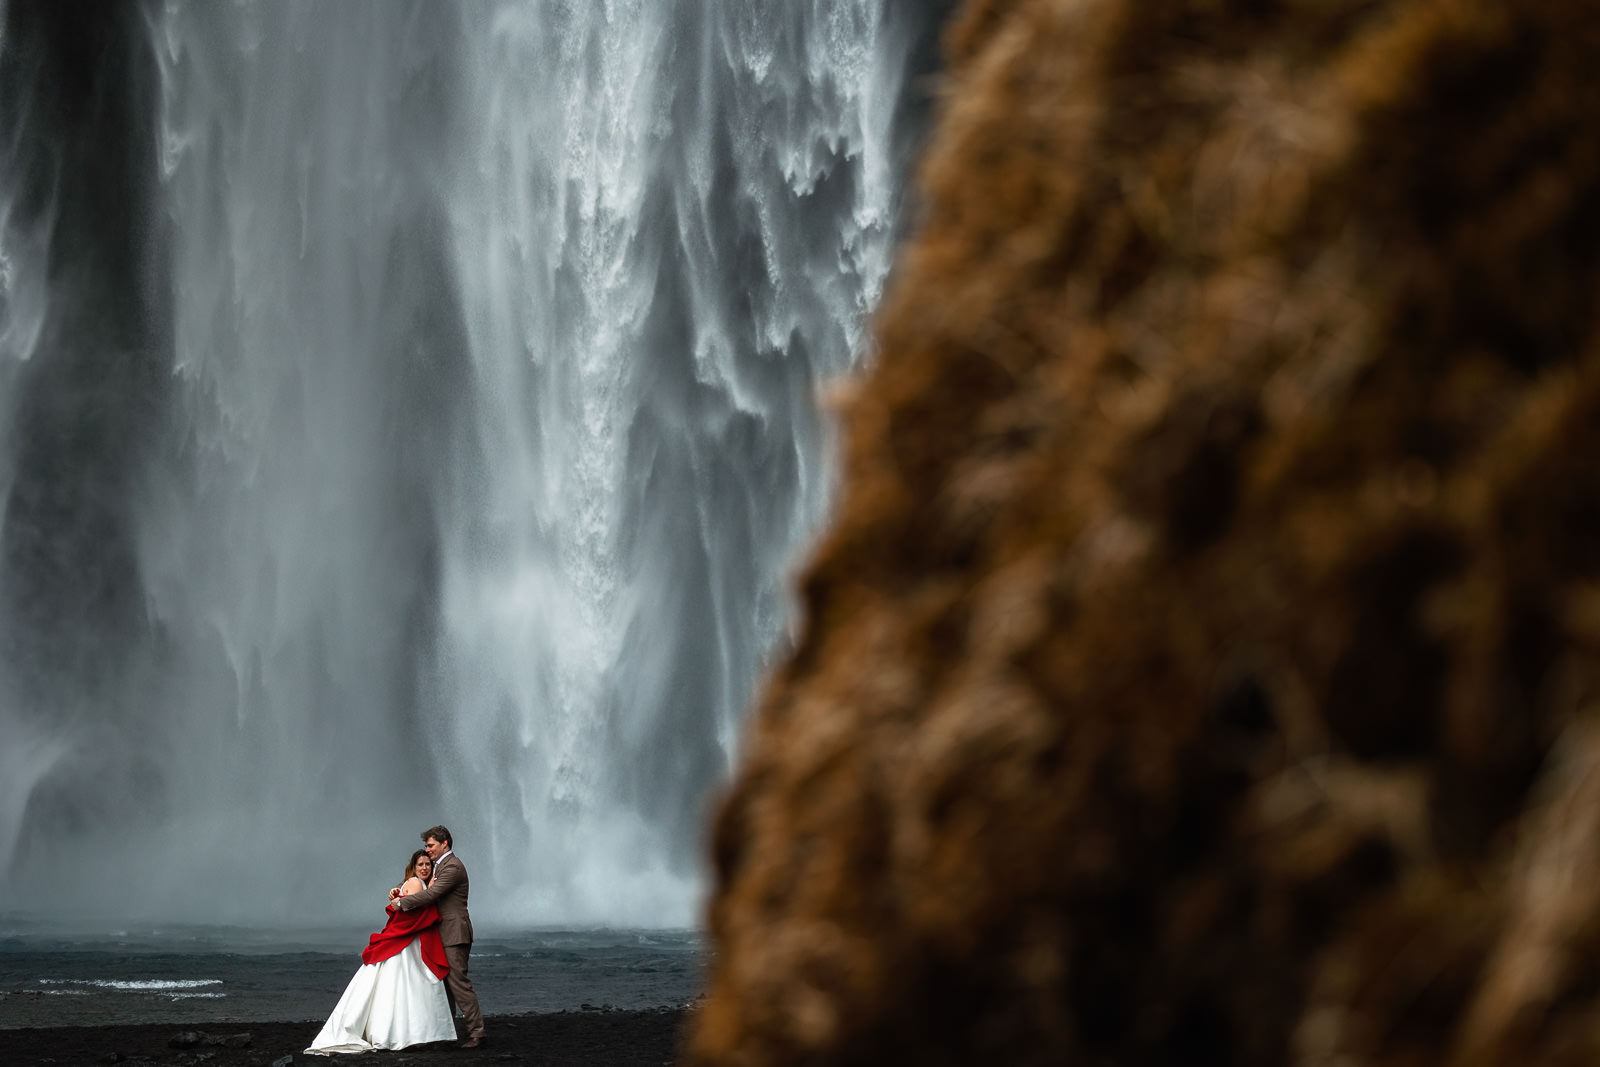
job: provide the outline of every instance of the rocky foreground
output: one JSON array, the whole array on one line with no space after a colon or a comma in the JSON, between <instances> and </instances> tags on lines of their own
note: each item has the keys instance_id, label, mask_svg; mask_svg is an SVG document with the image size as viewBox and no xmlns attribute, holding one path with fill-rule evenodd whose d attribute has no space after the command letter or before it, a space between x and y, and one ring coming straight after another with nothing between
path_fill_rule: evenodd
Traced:
<instances>
[{"instance_id":1,"label":"rocky foreground","mask_svg":"<svg viewBox=\"0 0 1600 1067\"><path fill-rule=\"evenodd\" d=\"M1586 0L967 0L949 33L939 124L921 168L921 218L877 320L872 368L837 397L846 443L838 507L801 581L805 620L746 728L742 760L715 822L710 977L687 1048L706 1067L802 1067L867 1064L1566 1067L1600 1062L1600 316L1600 6Z\"/></svg>"}]
</instances>

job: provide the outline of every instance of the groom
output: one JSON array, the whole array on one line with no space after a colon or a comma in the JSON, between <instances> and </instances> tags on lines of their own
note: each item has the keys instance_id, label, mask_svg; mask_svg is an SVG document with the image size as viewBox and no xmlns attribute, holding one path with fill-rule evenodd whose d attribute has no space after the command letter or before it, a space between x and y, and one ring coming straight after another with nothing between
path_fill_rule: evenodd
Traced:
<instances>
[{"instance_id":1,"label":"groom","mask_svg":"<svg viewBox=\"0 0 1600 1067\"><path fill-rule=\"evenodd\" d=\"M436 906L440 916L439 930L449 968L445 983L454 1003L460 1009L466 1026L466 1038L460 1046L464 1048L476 1048L484 1043L484 1023L477 999L468 975L468 966L473 934L468 908L468 877L464 864L453 854L453 841L447 827L435 826L422 833L424 848L433 863L433 877L429 887L405 897L395 898L398 891L391 891L391 899L401 911L410 911L432 904Z\"/></svg>"}]
</instances>

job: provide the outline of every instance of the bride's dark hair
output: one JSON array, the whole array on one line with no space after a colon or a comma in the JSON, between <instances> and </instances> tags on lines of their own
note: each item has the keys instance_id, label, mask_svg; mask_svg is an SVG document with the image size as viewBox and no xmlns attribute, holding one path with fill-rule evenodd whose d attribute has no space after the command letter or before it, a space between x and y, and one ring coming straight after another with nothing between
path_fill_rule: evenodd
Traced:
<instances>
[{"instance_id":1,"label":"bride's dark hair","mask_svg":"<svg viewBox=\"0 0 1600 1067\"><path fill-rule=\"evenodd\" d=\"M402 880L402 884L415 875L417 863L419 859L427 855L426 849L418 849L413 854L407 866Z\"/></svg>"}]
</instances>

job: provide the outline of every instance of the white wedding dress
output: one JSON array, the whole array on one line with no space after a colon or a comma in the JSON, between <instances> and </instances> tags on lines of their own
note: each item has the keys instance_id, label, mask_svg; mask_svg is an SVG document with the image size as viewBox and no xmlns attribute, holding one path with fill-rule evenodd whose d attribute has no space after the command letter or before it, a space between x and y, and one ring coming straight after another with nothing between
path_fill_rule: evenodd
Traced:
<instances>
[{"instance_id":1,"label":"white wedding dress","mask_svg":"<svg viewBox=\"0 0 1600 1067\"><path fill-rule=\"evenodd\" d=\"M377 963L360 966L331 1015L306 1053L322 1055L399 1049L418 1044L455 1040L456 1033L444 982L433 974L422 959L420 938L414 938L399 954Z\"/></svg>"}]
</instances>

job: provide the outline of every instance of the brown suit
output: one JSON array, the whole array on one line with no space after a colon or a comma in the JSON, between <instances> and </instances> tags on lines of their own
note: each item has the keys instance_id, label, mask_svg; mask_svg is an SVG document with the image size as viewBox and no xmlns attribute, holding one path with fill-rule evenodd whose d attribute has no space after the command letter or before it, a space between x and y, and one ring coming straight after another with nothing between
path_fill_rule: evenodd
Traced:
<instances>
[{"instance_id":1,"label":"brown suit","mask_svg":"<svg viewBox=\"0 0 1600 1067\"><path fill-rule=\"evenodd\" d=\"M468 975L468 968L473 932L468 909L469 879L464 865L451 851L436 865L432 881L428 888L397 900L396 905L403 911L415 910L430 904L435 905L440 915L439 931L450 970L446 978L447 992L461 1012L469 1039L485 1036L482 1015Z\"/></svg>"}]
</instances>

